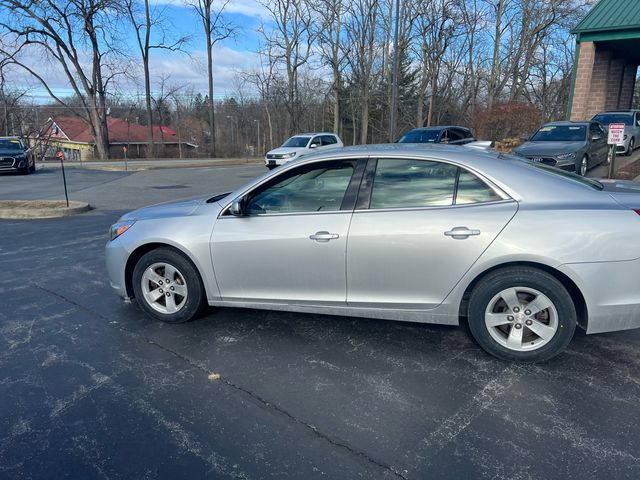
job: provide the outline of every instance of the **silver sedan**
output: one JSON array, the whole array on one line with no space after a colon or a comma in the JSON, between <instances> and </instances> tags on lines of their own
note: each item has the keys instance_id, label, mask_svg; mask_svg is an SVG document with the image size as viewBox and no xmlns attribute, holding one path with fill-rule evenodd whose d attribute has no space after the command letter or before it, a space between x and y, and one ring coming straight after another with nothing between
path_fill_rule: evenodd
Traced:
<instances>
[{"instance_id":1,"label":"silver sedan","mask_svg":"<svg viewBox=\"0 0 640 480\"><path fill-rule=\"evenodd\" d=\"M232 193L153 206L126 214L111 228L111 238L106 247L106 260L112 287L121 297L132 298L152 317L171 323L186 322L201 313L206 305L269 309L455 325L467 320L473 337L483 349L499 358L517 361L541 361L556 355L569 344L577 324L591 334L640 327L640 187L632 182L598 182L541 165L533 165L511 157L452 146L421 146L383 145L349 148L306 157L269 172Z\"/></svg>"}]
</instances>

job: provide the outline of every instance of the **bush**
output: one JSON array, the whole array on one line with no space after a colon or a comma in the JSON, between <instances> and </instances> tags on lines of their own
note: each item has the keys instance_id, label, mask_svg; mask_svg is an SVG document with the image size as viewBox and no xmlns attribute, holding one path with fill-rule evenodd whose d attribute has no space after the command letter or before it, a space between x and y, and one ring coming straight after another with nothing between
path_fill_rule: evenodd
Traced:
<instances>
[{"instance_id":1,"label":"bush","mask_svg":"<svg viewBox=\"0 0 640 480\"><path fill-rule=\"evenodd\" d=\"M530 104L518 103L504 103L500 104L495 104L490 108L478 111L474 116L473 121L473 130L477 138L482 140L501 141L505 139L510 139L530 136L537 130L542 122L542 116L540 111L534 106Z\"/></svg>"}]
</instances>

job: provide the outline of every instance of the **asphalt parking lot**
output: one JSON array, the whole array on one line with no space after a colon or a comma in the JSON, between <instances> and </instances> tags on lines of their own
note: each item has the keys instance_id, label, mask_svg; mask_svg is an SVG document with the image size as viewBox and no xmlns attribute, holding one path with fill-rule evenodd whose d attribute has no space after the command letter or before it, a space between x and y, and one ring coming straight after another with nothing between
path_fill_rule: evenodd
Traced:
<instances>
[{"instance_id":1,"label":"asphalt parking lot","mask_svg":"<svg viewBox=\"0 0 640 480\"><path fill-rule=\"evenodd\" d=\"M97 208L80 216L63 219L0 222L0 478L25 479L331 478L400 479L476 478L497 479L640 479L640 330L591 336L578 331L568 351L546 364L524 366L497 361L483 352L462 328L432 326L328 316L235 309L210 310L204 318L180 326L152 322L133 305L124 304L110 291L104 268L103 250L109 225L128 209L182 197L226 191L263 172L260 166L153 170L133 173L69 170L70 199L87 201ZM0 199L62 198L59 169L47 168L32 176L0 175Z\"/></svg>"}]
</instances>

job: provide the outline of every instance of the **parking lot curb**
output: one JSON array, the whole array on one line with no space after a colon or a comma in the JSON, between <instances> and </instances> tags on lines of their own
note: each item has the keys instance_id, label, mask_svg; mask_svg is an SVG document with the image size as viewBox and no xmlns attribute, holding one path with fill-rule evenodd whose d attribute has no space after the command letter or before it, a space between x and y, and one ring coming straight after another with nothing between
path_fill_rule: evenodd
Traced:
<instances>
[{"instance_id":1,"label":"parking lot curb","mask_svg":"<svg viewBox=\"0 0 640 480\"><path fill-rule=\"evenodd\" d=\"M0 200L0 219L36 219L66 217L83 213L88 211L92 208L88 203L73 201L69 201L69 208L64 200Z\"/></svg>"}]
</instances>

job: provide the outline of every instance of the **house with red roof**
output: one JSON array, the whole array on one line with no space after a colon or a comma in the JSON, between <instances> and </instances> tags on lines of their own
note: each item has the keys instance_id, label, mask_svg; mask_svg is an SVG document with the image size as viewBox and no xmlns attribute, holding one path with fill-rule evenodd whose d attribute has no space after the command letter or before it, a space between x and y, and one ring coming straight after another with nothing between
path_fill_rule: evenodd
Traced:
<instances>
[{"instance_id":1,"label":"house with red roof","mask_svg":"<svg viewBox=\"0 0 640 480\"><path fill-rule=\"evenodd\" d=\"M52 150L57 151L62 150L68 160L84 161L94 159L95 142L89 127L81 118L61 116L50 118L47 123L47 127L43 135ZM107 122L109 141L110 158L146 158L148 139L147 127L123 119L108 117ZM157 157L172 158L192 157L198 146L182 139L176 131L166 126L153 125L153 134L154 150ZM46 157L53 156L47 153Z\"/></svg>"}]
</instances>

